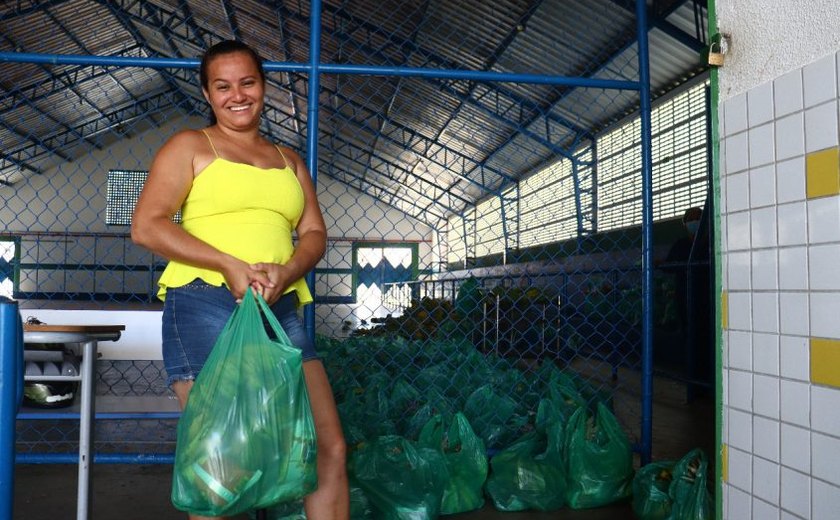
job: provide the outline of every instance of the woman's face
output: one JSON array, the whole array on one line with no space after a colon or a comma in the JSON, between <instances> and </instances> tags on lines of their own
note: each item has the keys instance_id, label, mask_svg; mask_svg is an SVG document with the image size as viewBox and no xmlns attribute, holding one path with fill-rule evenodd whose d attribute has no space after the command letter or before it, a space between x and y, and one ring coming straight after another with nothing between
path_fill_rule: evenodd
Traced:
<instances>
[{"instance_id":1,"label":"woman's face","mask_svg":"<svg viewBox=\"0 0 840 520\"><path fill-rule=\"evenodd\" d=\"M235 52L218 56L207 65L208 86L203 92L215 115L219 125L235 129L241 129L258 126L264 102L264 84L257 65L247 53Z\"/></svg>"}]
</instances>

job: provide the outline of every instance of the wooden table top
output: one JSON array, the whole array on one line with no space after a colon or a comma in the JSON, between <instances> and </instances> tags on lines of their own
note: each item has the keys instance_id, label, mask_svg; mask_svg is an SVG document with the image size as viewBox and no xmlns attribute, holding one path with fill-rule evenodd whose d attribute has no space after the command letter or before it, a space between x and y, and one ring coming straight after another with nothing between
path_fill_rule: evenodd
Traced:
<instances>
[{"instance_id":1,"label":"wooden table top","mask_svg":"<svg viewBox=\"0 0 840 520\"><path fill-rule=\"evenodd\" d=\"M126 330L124 325L77 325L33 324L24 324L23 328L25 332L54 332L77 333L112 333Z\"/></svg>"}]
</instances>

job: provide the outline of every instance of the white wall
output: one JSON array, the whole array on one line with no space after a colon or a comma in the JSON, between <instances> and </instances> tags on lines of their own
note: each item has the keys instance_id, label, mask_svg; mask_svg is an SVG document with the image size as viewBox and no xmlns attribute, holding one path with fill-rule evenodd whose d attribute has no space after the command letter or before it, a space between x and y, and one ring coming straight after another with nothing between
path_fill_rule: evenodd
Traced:
<instances>
[{"instance_id":1,"label":"white wall","mask_svg":"<svg viewBox=\"0 0 840 520\"><path fill-rule=\"evenodd\" d=\"M720 214L723 303L723 498L725 519L840 519L840 276L840 94L840 3L836 0L785 1L717 0L720 31L732 34L732 48L720 73L720 196L717 203Z\"/></svg>"},{"instance_id":2,"label":"white wall","mask_svg":"<svg viewBox=\"0 0 840 520\"><path fill-rule=\"evenodd\" d=\"M99 342L98 349L103 359L122 360L161 360L160 350L161 340L161 311L71 310L43 309L22 309L21 312L24 317L32 316L47 324L100 325L122 325L126 327L117 342Z\"/></svg>"},{"instance_id":3,"label":"white wall","mask_svg":"<svg viewBox=\"0 0 840 520\"><path fill-rule=\"evenodd\" d=\"M725 66L720 69L720 100L727 99L821 58L840 47L840 3L836 0L716 0L718 32L732 35L732 44L725 58Z\"/></svg>"}]
</instances>

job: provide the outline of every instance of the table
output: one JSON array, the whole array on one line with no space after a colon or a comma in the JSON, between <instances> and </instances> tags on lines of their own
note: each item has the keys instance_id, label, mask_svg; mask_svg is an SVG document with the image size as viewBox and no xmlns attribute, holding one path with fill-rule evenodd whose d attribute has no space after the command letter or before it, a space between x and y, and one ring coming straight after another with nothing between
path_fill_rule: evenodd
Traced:
<instances>
[{"instance_id":1,"label":"table","mask_svg":"<svg viewBox=\"0 0 840 520\"><path fill-rule=\"evenodd\" d=\"M117 341L125 327L124 325L64 325L24 324L24 343L81 343L82 347L79 376L25 376L24 381L79 381L81 386L80 409L77 509L77 520L87 520L89 505L91 500L90 479L90 466L92 462L92 436L95 405L94 399L95 377L95 369L99 341Z\"/></svg>"}]
</instances>

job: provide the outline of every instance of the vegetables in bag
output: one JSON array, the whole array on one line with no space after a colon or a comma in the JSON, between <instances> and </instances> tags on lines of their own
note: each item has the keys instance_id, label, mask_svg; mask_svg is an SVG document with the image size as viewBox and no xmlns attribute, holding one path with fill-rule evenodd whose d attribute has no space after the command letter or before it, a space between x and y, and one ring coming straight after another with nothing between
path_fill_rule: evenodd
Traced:
<instances>
[{"instance_id":1,"label":"vegetables in bag","mask_svg":"<svg viewBox=\"0 0 840 520\"><path fill-rule=\"evenodd\" d=\"M673 479L669 487L669 494L672 500L672 511L667 520L712 520L714 516L714 506L707 485L707 477L708 463L705 453L700 449L694 449L687 454L674 466Z\"/></svg>"},{"instance_id":2,"label":"vegetables in bag","mask_svg":"<svg viewBox=\"0 0 840 520\"><path fill-rule=\"evenodd\" d=\"M674 461L651 462L637 471L632 483L633 493L632 506L635 514L641 520L666 520L671 517L672 501L669 495L669 488L673 479Z\"/></svg>"},{"instance_id":3,"label":"vegetables in bag","mask_svg":"<svg viewBox=\"0 0 840 520\"><path fill-rule=\"evenodd\" d=\"M597 507L631 497L633 475L632 454L629 441L614 415L602 403L598 403L596 415L590 418L589 413L585 408L579 408L571 417L566 433L566 456L569 484L567 495L568 505L574 509Z\"/></svg>"},{"instance_id":4,"label":"vegetables in bag","mask_svg":"<svg viewBox=\"0 0 840 520\"><path fill-rule=\"evenodd\" d=\"M503 511L519 511L530 509L549 511L564 507L567 484L562 457L563 431L563 422L558 406L549 399L543 399L539 405L536 430L527 433L514 443L491 458L490 462L491 470L485 488L496 509Z\"/></svg>"},{"instance_id":5,"label":"vegetables in bag","mask_svg":"<svg viewBox=\"0 0 840 520\"><path fill-rule=\"evenodd\" d=\"M452 419L447 426L442 415L437 415L430 420L420 433L418 444L438 451L443 454L450 476L449 482L444 489L440 512L445 515L465 512L478 509L484 505L483 487L488 471L488 463L484 443L474 432L465 416L459 412Z\"/></svg>"},{"instance_id":6,"label":"vegetables in bag","mask_svg":"<svg viewBox=\"0 0 840 520\"><path fill-rule=\"evenodd\" d=\"M178 425L172 492L172 504L180 510L203 516L231 516L250 510L299 499L316 488L316 438L309 400L302 369L301 353L292 344L266 303L250 290L235 309L216 342L191 391L190 397ZM263 315L278 339L270 340L263 323Z\"/></svg>"},{"instance_id":7,"label":"vegetables in bag","mask_svg":"<svg viewBox=\"0 0 840 520\"><path fill-rule=\"evenodd\" d=\"M432 520L438 517L443 493L449 479L447 467L442 454L434 449L419 446L414 442L398 436L390 435L380 437L372 443L365 445L353 453L349 466L351 477L359 486L367 497L373 510L373 517L381 520Z\"/></svg>"}]
</instances>

